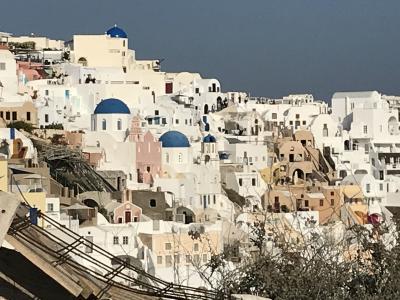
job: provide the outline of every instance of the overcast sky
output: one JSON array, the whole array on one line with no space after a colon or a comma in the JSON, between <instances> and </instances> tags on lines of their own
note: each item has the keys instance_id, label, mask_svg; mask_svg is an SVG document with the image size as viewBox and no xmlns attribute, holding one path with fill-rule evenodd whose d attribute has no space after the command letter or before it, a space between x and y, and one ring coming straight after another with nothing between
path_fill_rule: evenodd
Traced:
<instances>
[{"instance_id":1,"label":"overcast sky","mask_svg":"<svg viewBox=\"0 0 400 300\"><path fill-rule=\"evenodd\" d=\"M33 33L68 40L75 34L101 34L116 23L127 32L131 48L136 50L138 58L166 58L162 65L164 71L192 71L201 73L205 77L218 78L224 91L233 90L246 91L259 96L279 97L292 93L312 93L319 99L329 100L333 92L347 90L368 90L375 89L384 93L400 95L399 75L400 61L400 0L394 0L191 0L62 0L1 0L0 31L10 32L17 35Z\"/></svg>"}]
</instances>

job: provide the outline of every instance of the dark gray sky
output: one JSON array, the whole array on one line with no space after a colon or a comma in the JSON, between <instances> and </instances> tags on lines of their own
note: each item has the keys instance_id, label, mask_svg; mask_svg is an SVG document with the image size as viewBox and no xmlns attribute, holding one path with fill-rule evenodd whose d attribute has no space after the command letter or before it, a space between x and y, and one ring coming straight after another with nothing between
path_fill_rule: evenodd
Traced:
<instances>
[{"instance_id":1,"label":"dark gray sky","mask_svg":"<svg viewBox=\"0 0 400 300\"><path fill-rule=\"evenodd\" d=\"M341 90L366 90L375 89L388 94L400 94L399 76L400 60L400 0L394 0L191 0L62 0L1 0L2 12L0 22L0 30L17 34L35 33L68 40L75 33L102 33L116 23L127 32L130 39L130 47L136 49L138 58L165 58L163 69L167 71L198 71L205 77L215 77L219 79L224 90L237 90L248 91L253 95L277 97L293 93L309 92L320 98L329 99L333 92Z\"/></svg>"}]
</instances>

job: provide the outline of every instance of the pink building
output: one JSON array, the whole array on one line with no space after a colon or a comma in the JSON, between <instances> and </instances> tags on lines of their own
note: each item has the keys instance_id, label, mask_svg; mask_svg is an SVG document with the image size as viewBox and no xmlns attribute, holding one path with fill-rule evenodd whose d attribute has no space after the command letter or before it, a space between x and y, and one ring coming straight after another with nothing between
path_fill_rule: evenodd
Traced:
<instances>
[{"instance_id":1,"label":"pink building","mask_svg":"<svg viewBox=\"0 0 400 300\"><path fill-rule=\"evenodd\" d=\"M132 120L132 121L129 139L132 141L136 142L136 166L138 178L139 183L153 184L154 178L161 175L161 144L153 135L150 131L146 132L143 136L140 126L140 118L136 115Z\"/></svg>"},{"instance_id":2,"label":"pink building","mask_svg":"<svg viewBox=\"0 0 400 300\"><path fill-rule=\"evenodd\" d=\"M25 75L25 80L27 81L38 80L43 78L42 73L43 75L43 65L39 63L29 62L24 62L20 61L18 62L17 63L18 71L23 74Z\"/></svg>"},{"instance_id":3,"label":"pink building","mask_svg":"<svg viewBox=\"0 0 400 300\"><path fill-rule=\"evenodd\" d=\"M113 215L113 219L114 223L122 223L139 222L141 217L142 212L141 208L137 206L130 202L125 202L123 203L122 203L114 209Z\"/></svg>"}]
</instances>

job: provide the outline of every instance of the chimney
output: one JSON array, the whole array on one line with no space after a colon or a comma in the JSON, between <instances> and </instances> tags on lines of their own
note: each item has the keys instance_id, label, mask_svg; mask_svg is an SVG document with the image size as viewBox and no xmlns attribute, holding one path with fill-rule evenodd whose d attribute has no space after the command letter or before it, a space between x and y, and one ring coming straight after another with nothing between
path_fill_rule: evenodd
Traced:
<instances>
[{"instance_id":1,"label":"chimney","mask_svg":"<svg viewBox=\"0 0 400 300\"><path fill-rule=\"evenodd\" d=\"M69 197L69 191L68 187L63 187L62 190L62 196L65 197Z\"/></svg>"}]
</instances>

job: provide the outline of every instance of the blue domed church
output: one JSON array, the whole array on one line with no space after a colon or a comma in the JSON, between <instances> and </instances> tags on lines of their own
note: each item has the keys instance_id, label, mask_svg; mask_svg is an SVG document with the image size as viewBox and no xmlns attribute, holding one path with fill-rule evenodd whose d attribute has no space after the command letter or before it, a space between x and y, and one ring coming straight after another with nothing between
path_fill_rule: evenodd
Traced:
<instances>
[{"instance_id":1,"label":"blue domed church","mask_svg":"<svg viewBox=\"0 0 400 300\"><path fill-rule=\"evenodd\" d=\"M106 132L114 136L117 141L122 141L125 139L127 130L130 124L131 113L129 108L122 100L113 98L108 98L110 99L105 99L98 103L92 115L92 119L91 130L93 131Z\"/></svg>"},{"instance_id":2,"label":"blue domed church","mask_svg":"<svg viewBox=\"0 0 400 300\"><path fill-rule=\"evenodd\" d=\"M161 135L159 139L161 143L162 147L162 160L163 170L167 170L170 168L177 172L185 172L189 171L191 165L192 159L192 150L188 138L182 133L178 131L168 131Z\"/></svg>"}]
</instances>

